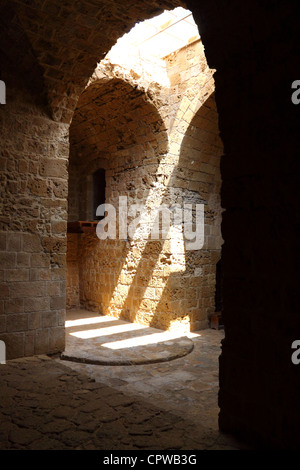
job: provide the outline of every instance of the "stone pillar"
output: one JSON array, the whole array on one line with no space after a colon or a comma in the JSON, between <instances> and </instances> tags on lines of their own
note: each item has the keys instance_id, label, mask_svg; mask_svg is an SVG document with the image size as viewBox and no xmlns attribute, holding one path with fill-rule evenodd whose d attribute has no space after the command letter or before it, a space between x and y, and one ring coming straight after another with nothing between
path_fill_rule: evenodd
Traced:
<instances>
[{"instance_id":1,"label":"stone pillar","mask_svg":"<svg viewBox=\"0 0 300 470\"><path fill-rule=\"evenodd\" d=\"M0 228L0 273L1 277L0 296L0 339L6 343L7 359L36 354L53 353L64 349L65 293L65 269L67 200L68 125L54 122L41 106L34 104L32 97L9 88L7 104L0 107L1 131L1 162L0 167L2 182Z\"/></svg>"}]
</instances>

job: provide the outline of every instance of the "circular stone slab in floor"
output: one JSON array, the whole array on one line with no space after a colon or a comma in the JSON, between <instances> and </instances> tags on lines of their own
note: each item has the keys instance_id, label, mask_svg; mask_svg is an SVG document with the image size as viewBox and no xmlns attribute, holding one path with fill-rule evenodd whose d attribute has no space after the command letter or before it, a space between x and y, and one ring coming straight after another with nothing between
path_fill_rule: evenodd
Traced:
<instances>
[{"instance_id":1,"label":"circular stone slab in floor","mask_svg":"<svg viewBox=\"0 0 300 470\"><path fill-rule=\"evenodd\" d=\"M185 356L193 350L193 341L186 336L181 336L178 332L172 333L110 317L97 314L83 310L73 310L68 312L66 324L66 349L61 355L61 359L84 363L104 365L138 365L170 361Z\"/></svg>"}]
</instances>

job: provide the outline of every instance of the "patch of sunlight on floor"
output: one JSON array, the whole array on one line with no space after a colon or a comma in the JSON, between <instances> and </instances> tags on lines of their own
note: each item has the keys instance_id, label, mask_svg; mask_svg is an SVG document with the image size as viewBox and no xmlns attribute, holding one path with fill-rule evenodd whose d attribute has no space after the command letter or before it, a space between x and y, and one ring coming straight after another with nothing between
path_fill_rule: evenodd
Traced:
<instances>
[{"instance_id":1,"label":"patch of sunlight on floor","mask_svg":"<svg viewBox=\"0 0 300 470\"><path fill-rule=\"evenodd\" d=\"M185 337L193 338L201 336L195 333L189 333L185 335L179 333L163 332L159 332L161 333L152 334L145 336L126 339L105 344L103 344L103 347L116 350L119 349L132 348L130 347L142 346L164 342L179 339Z\"/></svg>"},{"instance_id":2,"label":"patch of sunlight on floor","mask_svg":"<svg viewBox=\"0 0 300 470\"><path fill-rule=\"evenodd\" d=\"M70 335L80 338L85 339L106 336L133 331L139 330L141 329L145 329L145 326L140 325L131 323L127 324L124 324L113 326L94 329L86 330L70 333Z\"/></svg>"},{"instance_id":3,"label":"patch of sunlight on floor","mask_svg":"<svg viewBox=\"0 0 300 470\"><path fill-rule=\"evenodd\" d=\"M114 317L103 317L99 315L98 317L84 318L82 318L74 320L67 320L65 323L65 327L68 328L78 326L82 326L91 324L95 324L103 322L114 321L118 321L118 319Z\"/></svg>"},{"instance_id":4,"label":"patch of sunlight on floor","mask_svg":"<svg viewBox=\"0 0 300 470\"><path fill-rule=\"evenodd\" d=\"M114 350L132 348L138 346L144 346L162 343L167 341L178 340L182 338L197 338L201 336L201 332L184 332L179 329L168 331L159 329L136 323L131 323L112 316L104 316L99 315L91 317L81 317L71 320L67 320L65 324L67 328L71 329L68 333L71 336L84 340L101 338L101 346ZM117 335L116 340L109 342L109 337L113 335ZM77 327L81 327L78 332L71 330ZM92 328L93 325L97 325L97 328ZM144 333L139 333L142 329ZM116 324L109 324L114 322Z\"/></svg>"}]
</instances>

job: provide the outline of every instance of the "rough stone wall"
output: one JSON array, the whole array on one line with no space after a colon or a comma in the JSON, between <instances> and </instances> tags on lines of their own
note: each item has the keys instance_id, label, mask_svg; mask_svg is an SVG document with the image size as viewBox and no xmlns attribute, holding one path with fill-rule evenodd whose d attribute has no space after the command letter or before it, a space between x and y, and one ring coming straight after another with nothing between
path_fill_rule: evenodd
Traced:
<instances>
[{"instance_id":1,"label":"rough stone wall","mask_svg":"<svg viewBox=\"0 0 300 470\"><path fill-rule=\"evenodd\" d=\"M64 348L64 321L65 311L67 188L68 128L77 100L99 60L121 35L139 20L160 13L163 8L177 6L176 2L154 2L139 4L133 1L125 6L112 2L108 5L93 4L89 1L76 2L55 0L50 2L20 0L16 2L2 0L0 8L0 79L5 81L7 93L7 104L1 107L1 248L1 293L0 312L1 338L6 342L8 358L34 354L55 352Z\"/></svg>"},{"instance_id":2,"label":"rough stone wall","mask_svg":"<svg viewBox=\"0 0 300 470\"><path fill-rule=\"evenodd\" d=\"M66 306L69 308L74 308L80 306L79 287L79 277L78 254L79 234L73 233L67 233L67 255L66 259L67 273L66 284L67 282L66 299Z\"/></svg>"},{"instance_id":3,"label":"rough stone wall","mask_svg":"<svg viewBox=\"0 0 300 470\"><path fill-rule=\"evenodd\" d=\"M118 208L119 196L128 196L128 205L139 202L145 204L154 181L160 155L160 149L163 155L166 144L162 144L164 131L158 131L162 125L153 107L140 101L140 96L137 100L130 111L130 102L126 100L123 109L127 111L123 114L125 131L128 135L130 146L126 149L126 138L122 138L120 150L113 149L111 157L107 163L107 187L106 196L108 202ZM141 294L138 289L143 290L145 282L139 278L145 274L146 266L139 275L136 270L139 263L139 249L133 254L130 240L126 241L118 240L101 241L94 237L94 244L88 245L83 235L81 239L81 249L80 264L81 280L80 284L81 298L89 308L97 306L97 298L102 312L117 315L122 314L123 318L134 320L136 311L131 303L142 301ZM138 115L138 103L142 106L140 119ZM115 104L117 109L120 104L121 95ZM135 293L128 294L130 285ZM135 244L136 249L140 244L138 240ZM112 139L112 143L115 148L115 143Z\"/></svg>"},{"instance_id":4,"label":"rough stone wall","mask_svg":"<svg viewBox=\"0 0 300 470\"><path fill-rule=\"evenodd\" d=\"M1 5L3 23L6 29L8 24L13 30L16 26L15 14L25 33L25 42L20 41L20 48L12 49L10 33L4 39L13 57L23 58L28 56L25 44L29 44L35 59L40 66L42 73L48 103L53 120L70 123L79 96L84 88L97 64L113 46L117 39L133 27L136 22L158 15L165 9L171 9L183 4L177 0L148 0L141 2L134 0L129 0L125 3L114 0L100 2L93 0L67 0L63 2L59 0L44 1L40 0L20 0L12 2L8 0L2 0ZM23 62L18 72L23 74ZM28 63L25 59L24 63L27 70ZM29 76L33 75L29 68Z\"/></svg>"},{"instance_id":5,"label":"rough stone wall","mask_svg":"<svg viewBox=\"0 0 300 470\"><path fill-rule=\"evenodd\" d=\"M91 97L88 90L79 103L78 114L74 121L75 126L71 131L71 139L74 144L71 149L71 162L77 157L78 173L83 176L101 167L106 169L106 202L118 207L119 196L127 196L129 205L137 202L145 204L156 181L156 174L160 159L166 154L168 138L161 119L156 109L141 91L136 91L130 86L117 80L112 81L96 90L97 101L93 100L93 109L91 110ZM153 266L145 266L138 270L140 258L143 252L142 243L136 242L133 251L130 240L99 240L96 235L81 234L79 244L80 300L88 308L134 320L139 306L143 299L142 295L147 285L147 280L152 274ZM82 132L89 137L76 145L76 137ZM149 259L156 243L150 241ZM151 300L147 298L143 301L149 308ZM79 200L83 199L84 191L77 195ZM75 190L77 188L70 188L70 193ZM138 319L142 321L142 313ZM94 132L95 126L98 132Z\"/></svg>"},{"instance_id":6,"label":"rough stone wall","mask_svg":"<svg viewBox=\"0 0 300 470\"><path fill-rule=\"evenodd\" d=\"M34 98L26 92L8 87L7 104L0 109L1 135L1 162L0 167L1 179L0 254L1 258L0 317L0 339L6 342L7 358L60 351L64 346L65 298L65 269L67 201L68 126L53 122L42 107L34 102Z\"/></svg>"},{"instance_id":7,"label":"rough stone wall","mask_svg":"<svg viewBox=\"0 0 300 470\"><path fill-rule=\"evenodd\" d=\"M173 152L179 156L177 166L169 184L179 192L182 203L204 204L205 215L204 222L204 244L202 250L185 250L185 262L184 269L172 274L169 284L180 291L178 308L188 313L192 329L206 327L208 318L215 310L216 266L219 259L222 241L221 230L221 213L220 190L221 186L220 167L220 158L223 153L223 146L219 136L218 117L215 101L213 71L208 67L202 41L198 40L166 58L168 72L170 79L170 113L172 126L170 136L171 147Z\"/></svg>"},{"instance_id":8,"label":"rough stone wall","mask_svg":"<svg viewBox=\"0 0 300 470\"><path fill-rule=\"evenodd\" d=\"M91 206L91 201L87 201L87 177L100 167L106 168L106 202L118 207L118 196L127 196L129 205L139 203L148 208L196 203L205 203L205 243L203 249L190 251L186 249L182 233L169 233L167 239L154 241L138 239L123 241L117 240L101 241L94 235L79 235L80 302L88 308L165 329L179 328L183 331L206 327L209 314L215 310L215 267L220 255L221 238L220 231L220 185L219 162L222 146L218 133L218 122L214 96L213 71L207 67L202 42L198 41L166 58L166 67L170 80L170 87L166 88L147 82L144 77L111 65L107 60L99 66L94 79L80 99L71 128L71 148L69 194L73 219L77 209L77 218L89 216L86 206ZM137 83L139 92L129 88Z\"/></svg>"}]
</instances>

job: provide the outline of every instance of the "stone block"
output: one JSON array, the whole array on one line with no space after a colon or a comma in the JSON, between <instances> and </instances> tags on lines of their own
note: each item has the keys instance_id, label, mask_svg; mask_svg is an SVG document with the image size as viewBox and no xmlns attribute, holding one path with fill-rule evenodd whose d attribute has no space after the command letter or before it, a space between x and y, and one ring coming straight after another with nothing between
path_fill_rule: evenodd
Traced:
<instances>
[{"instance_id":1,"label":"stone block","mask_svg":"<svg viewBox=\"0 0 300 470\"><path fill-rule=\"evenodd\" d=\"M41 312L35 312L33 313L29 313L28 316L28 329L31 330L39 329L41 328L42 324L41 320L42 316Z\"/></svg>"},{"instance_id":2,"label":"stone block","mask_svg":"<svg viewBox=\"0 0 300 470\"><path fill-rule=\"evenodd\" d=\"M51 328L50 333L50 337L49 348L52 353L56 352L60 352L64 351L65 347L65 331L64 327L59 327L55 328Z\"/></svg>"},{"instance_id":3,"label":"stone block","mask_svg":"<svg viewBox=\"0 0 300 470\"><path fill-rule=\"evenodd\" d=\"M64 199L67 197L68 193L68 188L67 181L57 180L58 181L53 181L53 192L55 197L59 198Z\"/></svg>"},{"instance_id":4,"label":"stone block","mask_svg":"<svg viewBox=\"0 0 300 470\"><path fill-rule=\"evenodd\" d=\"M48 177L53 177L66 178L68 177L67 168L67 164L66 160L58 159L42 159L40 163L40 167L39 171L41 176Z\"/></svg>"},{"instance_id":5,"label":"stone block","mask_svg":"<svg viewBox=\"0 0 300 470\"><path fill-rule=\"evenodd\" d=\"M8 299L10 295L9 285L7 283L1 282L0 285L0 299L3 300Z\"/></svg>"},{"instance_id":6,"label":"stone block","mask_svg":"<svg viewBox=\"0 0 300 470\"><path fill-rule=\"evenodd\" d=\"M58 280L62 281L65 280L66 276L66 272L65 268L55 267L51 269L51 280L55 281Z\"/></svg>"},{"instance_id":7,"label":"stone block","mask_svg":"<svg viewBox=\"0 0 300 470\"><path fill-rule=\"evenodd\" d=\"M25 252L36 253L40 253L41 251L41 239L39 235L39 234L24 233L22 239L22 251Z\"/></svg>"},{"instance_id":8,"label":"stone block","mask_svg":"<svg viewBox=\"0 0 300 470\"><path fill-rule=\"evenodd\" d=\"M7 269L5 273L6 280L7 282L14 281L28 281L29 279L29 269L24 268L21 268L17 269Z\"/></svg>"},{"instance_id":9,"label":"stone block","mask_svg":"<svg viewBox=\"0 0 300 470\"><path fill-rule=\"evenodd\" d=\"M47 197L51 196L52 193L51 188L46 180L39 178L41 179L36 179L29 181L28 186L29 189L31 193L32 194L36 196Z\"/></svg>"},{"instance_id":10,"label":"stone block","mask_svg":"<svg viewBox=\"0 0 300 470\"><path fill-rule=\"evenodd\" d=\"M21 298L17 298L13 299L10 299L5 301L4 304L4 310L6 314L20 313L24 312L24 300Z\"/></svg>"},{"instance_id":11,"label":"stone block","mask_svg":"<svg viewBox=\"0 0 300 470\"><path fill-rule=\"evenodd\" d=\"M43 312L41 316L41 324L42 328L46 328L53 327L57 326L57 315L56 311L50 311L46 312Z\"/></svg>"},{"instance_id":12,"label":"stone block","mask_svg":"<svg viewBox=\"0 0 300 470\"><path fill-rule=\"evenodd\" d=\"M27 161L25 160L20 160L19 163L19 172L23 174L27 173L28 171L29 166Z\"/></svg>"},{"instance_id":13,"label":"stone block","mask_svg":"<svg viewBox=\"0 0 300 470\"><path fill-rule=\"evenodd\" d=\"M24 344L24 355L27 356L33 356L34 354L35 335L33 331L27 331L26 333L25 331Z\"/></svg>"},{"instance_id":14,"label":"stone block","mask_svg":"<svg viewBox=\"0 0 300 470\"><path fill-rule=\"evenodd\" d=\"M57 234L65 234L67 230L67 222L65 221L54 221L52 222L51 223L51 230L54 235Z\"/></svg>"},{"instance_id":15,"label":"stone block","mask_svg":"<svg viewBox=\"0 0 300 470\"><path fill-rule=\"evenodd\" d=\"M0 315L0 333L5 333L6 331L7 326L6 323L6 317L4 315Z\"/></svg>"},{"instance_id":16,"label":"stone block","mask_svg":"<svg viewBox=\"0 0 300 470\"><path fill-rule=\"evenodd\" d=\"M49 329L42 329L38 330L35 330L35 346L34 350L35 354L45 354L49 353Z\"/></svg>"},{"instance_id":17,"label":"stone block","mask_svg":"<svg viewBox=\"0 0 300 470\"><path fill-rule=\"evenodd\" d=\"M51 278L51 270L46 268L38 268L32 269L31 267L30 272L30 279L31 281L35 281L50 280Z\"/></svg>"},{"instance_id":18,"label":"stone block","mask_svg":"<svg viewBox=\"0 0 300 470\"><path fill-rule=\"evenodd\" d=\"M34 312L48 310L50 306L50 301L49 297L34 297L30 298L25 298L24 301L24 311L27 312Z\"/></svg>"},{"instance_id":19,"label":"stone block","mask_svg":"<svg viewBox=\"0 0 300 470\"><path fill-rule=\"evenodd\" d=\"M56 315L57 313L57 325L60 326L65 327L66 315L66 309L60 309L62 310L57 310ZM75 306L77 307L80 305Z\"/></svg>"},{"instance_id":20,"label":"stone block","mask_svg":"<svg viewBox=\"0 0 300 470\"><path fill-rule=\"evenodd\" d=\"M5 268L11 268L15 266L16 264L16 253L10 252L0 252L0 265L2 269Z\"/></svg>"},{"instance_id":21,"label":"stone block","mask_svg":"<svg viewBox=\"0 0 300 470\"><path fill-rule=\"evenodd\" d=\"M38 297L43 297L45 294L45 282L43 281L30 281L28 282L15 282L10 284L10 295L13 300L13 298Z\"/></svg>"},{"instance_id":22,"label":"stone block","mask_svg":"<svg viewBox=\"0 0 300 470\"><path fill-rule=\"evenodd\" d=\"M66 253L66 247L67 243L66 242L66 238L60 238L52 236L46 236L48 237L43 237L42 241L42 245L45 251L49 253Z\"/></svg>"},{"instance_id":23,"label":"stone block","mask_svg":"<svg viewBox=\"0 0 300 470\"><path fill-rule=\"evenodd\" d=\"M7 236L7 251L17 252L20 251L21 247L21 238L22 234L20 233L8 233Z\"/></svg>"},{"instance_id":24,"label":"stone block","mask_svg":"<svg viewBox=\"0 0 300 470\"><path fill-rule=\"evenodd\" d=\"M31 256L31 266L34 267L49 267L50 265L50 257L48 254L44 253L33 253Z\"/></svg>"},{"instance_id":25,"label":"stone block","mask_svg":"<svg viewBox=\"0 0 300 470\"><path fill-rule=\"evenodd\" d=\"M29 267L30 265L30 253L18 252L17 255L16 265L22 267Z\"/></svg>"},{"instance_id":26,"label":"stone block","mask_svg":"<svg viewBox=\"0 0 300 470\"><path fill-rule=\"evenodd\" d=\"M7 332L23 332L28 330L28 315L26 314L12 314L7 316Z\"/></svg>"},{"instance_id":27,"label":"stone block","mask_svg":"<svg viewBox=\"0 0 300 470\"><path fill-rule=\"evenodd\" d=\"M66 296L64 295L65 296L51 297L51 299L50 306L52 310L64 309L66 306Z\"/></svg>"},{"instance_id":28,"label":"stone block","mask_svg":"<svg viewBox=\"0 0 300 470\"><path fill-rule=\"evenodd\" d=\"M6 250L6 246L7 234L6 232L0 232L0 251L4 251Z\"/></svg>"},{"instance_id":29,"label":"stone block","mask_svg":"<svg viewBox=\"0 0 300 470\"><path fill-rule=\"evenodd\" d=\"M51 263L59 268L65 268L66 264L66 254L64 253L52 253L51 256Z\"/></svg>"},{"instance_id":30,"label":"stone block","mask_svg":"<svg viewBox=\"0 0 300 470\"><path fill-rule=\"evenodd\" d=\"M46 283L46 294L50 296L59 296L61 293L61 286L60 281L51 281Z\"/></svg>"}]
</instances>

